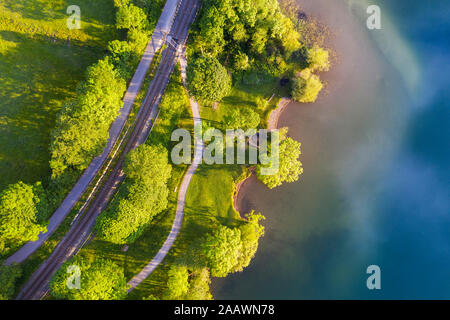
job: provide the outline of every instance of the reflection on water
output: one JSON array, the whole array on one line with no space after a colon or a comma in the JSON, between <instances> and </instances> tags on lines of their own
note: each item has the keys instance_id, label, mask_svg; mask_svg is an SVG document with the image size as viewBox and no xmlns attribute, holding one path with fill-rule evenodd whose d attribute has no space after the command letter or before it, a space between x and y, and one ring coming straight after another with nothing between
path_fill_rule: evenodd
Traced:
<instances>
[{"instance_id":1,"label":"reflection on water","mask_svg":"<svg viewBox=\"0 0 450 320\"><path fill-rule=\"evenodd\" d=\"M324 77L328 83L328 92L313 105L291 104L280 119L280 125L290 127L290 135L302 142L304 173L300 182L269 191L254 179L249 184L243 201L247 207L257 209L267 216L265 237L251 266L243 272L215 282L215 298L253 299L282 298L293 299L336 298L450 298L450 286L443 279L450 277L450 168L450 145L449 70L450 3L446 1L422 2L412 7L408 0L378 1L383 12L383 29L376 34L364 27L364 1L302 0L303 6L336 32L332 43L340 62ZM366 267L372 264L380 265L382 275L382 291L373 292L366 289Z\"/></svg>"}]
</instances>

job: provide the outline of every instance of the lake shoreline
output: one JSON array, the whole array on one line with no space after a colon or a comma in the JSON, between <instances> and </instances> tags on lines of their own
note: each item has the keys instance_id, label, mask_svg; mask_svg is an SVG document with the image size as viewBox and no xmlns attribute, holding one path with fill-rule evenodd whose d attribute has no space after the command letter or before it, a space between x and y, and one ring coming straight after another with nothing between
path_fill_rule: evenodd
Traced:
<instances>
[{"instance_id":1,"label":"lake shoreline","mask_svg":"<svg viewBox=\"0 0 450 320\"><path fill-rule=\"evenodd\" d=\"M311 198L311 194L321 187L322 179L329 178L327 174L329 166L322 163L326 159L325 154L334 150L334 146L329 147L330 141L347 141L349 127L345 125L339 134L341 126L351 114L359 116L358 102L361 98L359 93L352 94L351 103L344 93L360 87L366 90L364 84L379 81L381 74L378 62L369 64L368 72L359 72L361 66L367 66L366 59L370 56L367 51L376 52L356 21L347 19L352 15L348 12L346 3L336 2L298 0L304 12L332 32L325 42L325 47L331 50L334 62L329 72L320 73L320 78L327 84L314 104L288 103L274 110L267 123L267 129L275 129L281 127L289 127L289 136L302 142L302 154L301 158L306 174L302 175L301 183L291 184L270 191L253 175L240 184L234 199L235 207L241 214L254 210L266 216L266 234L254 259L244 274L229 275L230 279L213 279L211 289L213 296L222 299L234 296L243 290L255 294L252 288L259 280L262 274L268 276L279 270L275 266L283 265L276 257L281 258L281 254L293 250L293 241L303 232L295 227L295 221L304 220L316 215L315 211L320 202ZM297 203L301 200L307 209L302 211L301 219L296 213L292 203ZM280 286L280 280L273 281L273 287ZM255 297L267 297L267 294L257 293ZM304 260L304 264L308 266L311 260ZM307 226L305 233L315 226ZM284 208L289 208L289 212L283 212ZM304 188L305 184L309 186L309 191ZM286 279L286 286L292 282ZM301 194L296 190L304 190ZM246 278L243 285L242 278ZM241 293L242 297L248 296ZM361 45L365 50L361 51ZM311 181L312 176L316 177ZM279 297L284 297L281 293Z\"/></svg>"}]
</instances>

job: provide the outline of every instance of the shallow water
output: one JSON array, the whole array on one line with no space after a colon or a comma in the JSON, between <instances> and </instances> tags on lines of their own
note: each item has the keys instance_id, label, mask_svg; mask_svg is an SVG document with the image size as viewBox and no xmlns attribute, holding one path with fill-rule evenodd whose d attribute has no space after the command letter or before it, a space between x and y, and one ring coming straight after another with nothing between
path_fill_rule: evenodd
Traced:
<instances>
[{"instance_id":1,"label":"shallow water","mask_svg":"<svg viewBox=\"0 0 450 320\"><path fill-rule=\"evenodd\" d=\"M362 0L302 0L303 7L330 27L335 33L331 44L338 56L338 62L331 71L322 76L328 83L327 92L313 105L291 104L280 118L280 126L290 126L290 135L302 143L302 161L305 171L301 181L270 191L254 179L246 185L242 205L262 212L266 217L266 235L261 242L256 258L245 271L214 282L214 297L220 299L320 299L361 298L365 299L392 298L450 298L450 212L450 45L450 2L443 0L429 2L401 0L391 1L387 0L377 1L382 10L383 30L370 31L365 26L367 3ZM369 291L366 286L366 268L373 263L381 268L381 290Z\"/></svg>"}]
</instances>

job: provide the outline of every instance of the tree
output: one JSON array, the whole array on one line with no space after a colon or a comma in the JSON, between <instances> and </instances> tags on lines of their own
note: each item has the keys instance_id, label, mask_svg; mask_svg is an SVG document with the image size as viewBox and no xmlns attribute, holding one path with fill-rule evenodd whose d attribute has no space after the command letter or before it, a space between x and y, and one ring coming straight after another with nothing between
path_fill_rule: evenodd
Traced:
<instances>
[{"instance_id":1,"label":"tree","mask_svg":"<svg viewBox=\"0 0 450 320\"><path fill-rule=\"evenodd\" d=\"M255 129L259 126L260 122L260 117L258 113L253 110L249 107L243 107L239 108L234 108L229 115L225 117L225 122L227 126L227 129L243 129L241 130Z\"/></svg>"},{"instance_id":2,"label":"tree","mask_svg":"<svg viewBox=\"0 0 450 320\"><path fill-rule=\"evenodd\" d=\"M209 57L200 57L190 61L187 68L187 76L189 92L198 99L211 102L219 101L229 93L231 88L231 78L226 69L217 59Z\"/></svg>"},{"instance_id":3,"label":"tree","mask_svg":"<svg viewBox=\"0 0 450 320\"><path fill-rule=\"evenodd\" d=\"M131 0L114 0L114 3L115 7L119 8L120 7L129 5L130 1Z\"/></svg>"},{"instance_id":4,"label":"tree","mask_svg":"<svg viewBox=\"0 0 450 320\"><path fill-rule=\"evenodd\" d=\"M310 103L315 102L319 94L323 87L323 84L320 79L319 76L312 74L308 70L302 75L295 79L293 85L292 96L294 100L304 103Z\"/></svg>"},{"instance_id":5,"label":"tree","mask_svg":"<svg viewBox=\"0 0 450 320\"><path fill-rule=\"evenodd\" d=\"M0 262L0 300L6 300L11 299L14 293L15 287L15 281L21 276L22 272L20 266L16 265L9 266L5 266L1 260Z\"/></svg>"},{"instance_id":6,"label":"tree","mask_svg":"<svg viewBox=\"0 0 450 320\"><path fill-rule=\"evenodd\" d=\"M311 48L307 50L307 62L309 66L309 68L312 72L317 71L328 71L330 67L329 55L328 51L316 45Z\"/></svg>"},{"instance_id":7,"label":"tree","mask_svg":"<svg viewBox=\"0 0 450 320\"><path fill-rule=\"evenodd\" d=\"M234 69L238 71L243 71L247 70L250 66L249 60L248 56L244 53L243 52L239 52L235 55L234 60Z\"/></svg>"},{"instance_id":8,"label":"tree","mask_svg":"<svg viewBox=\"0 0 450 320\"><path fill-rule=\"evenodd\" d=\"M277 173L273 175L261 175L261 169L263 165L259 164L257 167L257 175L259 179L271 189L276 187L282 185L283 182L294 182L298 180L303 171L302 165L298 158L301 153L301 146L300 142L298 142L288 137L280 143L279 148L279 167Z\"/></svg>"},{"instance_id":9,"label":"tree","mask_svg":"<svg viewBox=\"0 0 450 320\"><path fill-rule=\"evenodd\" d=\"M152 220L154 216L167 208L169 189L168 191L167 182L171 175L172 168L168 161L168 153L166 149L160 146L141 145L127 156L123 169L126 175L126 179L120 188L117 195L105 211L98 217L96 227L100 237L106 240L117 244L132 243Z\"/></svg>"},{"instance_id":10,"label":"tree","mask_svg":"<svg viewBox=\"0 0 450 320\"><path fill-rule=\"evenodd\" d=\"M225 277L237 264L242 248L241 237L241 233L239 229L231 229L225 226L220 226L218 229L207 235L202 245L202 251L206 258L209 269L210 267L211 275L215 277Z\"/></svg>"},{"instance_id":11,"label":"tree","mask_svg":"<svg viewBox=\"0 0 450 320\"><path fill-rule=\"evenodd\" d=\"M288 55L299 49L301 45L299 41L300 36L298 32L294 29L294 26L292 22L289 18L285 17L279 19L283 22L282 23L281 40L283 47Z\"/></svg>"},{"instance_id":12,"label":"tree","mask_svg":"<svg viewBox=\"0 0 450 320\"><path fill-rule=\"evenodd\" d=\"M135 28L140 29L144 29L148 28L148 24L147 17L144 10L132 4L123 5L118 8L116 15L116 24L117 28L122 29L133 29Z\"/></svg>"},{"instance_id":13,"label":"tree","mask_svg":"<svg viewBox=\"0 0 450 320\"><path fill-rule=\"evenodd\" d=\"M135 49L131 42L115 40L108 43L108 49L112 55L112 60L119 71L120 71L123 78L129 78L134 71L135 66L139 63L139 56L135 53Z\"/></svg>"},{"instance_id":14,"label":"tree","mask_svg":"<svg viewBox=\"0 0 450 320\"><path fill-rule=\"evenodd\" d=\"M172 169L171 165L168 162L168 151L163 147L143 144L134 151L129 154L126 159L124 165L124 171L128 179L137 182L143 182L146 184L154 186L167 187L167 182L171 175Z\"/></svg>"},{"instance_id":15,"label":"tree","mask_svg":"<svg viewBox=\"0 0 450 320\"><path fill-rule=\"evenodd\" d=\"M65 103L57 117L56 126L52 133L50 150L52 157L50 163L54 177L60 176L67 168L71 167L77 170L84 170L95 156L101 153L109 137L109 127L115 119L122 105L122 98L127 85L109 59L104 59L87 69L87 79L79 89L75 100Z\"/></svg>"},{"instance_id":16,"label":"tree","mask_svg":"<svg viewBox=\"0 0 450 320\"><path fill-rule=\"evenodd\" d=\"M241 271L248 266L255 255L258 247L258 243L259 239L263 236L265 231L264 227L260 225L260 221L265 220L264 216L260 214L255 214L253 211L247 214L247 221L243 225L239 227L241 234L242 250L240 255L238 261L233 270L234 272Z\"/></svg>"},{"instance_id":17,"label":"tree","mask_svg":"<svg viewBox=\"0 0 450 320\"><path fill-rule=\"evenodd\" d=\"M150 39L149 31L145 30L135 29L130 29L128 33L128 40L131 47L134 53L138 55L142 55L144 52Z\"/></svg>"},{"instance_id":18,"label":"tree","mask_svg":"<svg viewBox=\"0 0 450 320\"><path fill-rule=\"evenodd\" d=\"M185 294L189 291L189 284L188 280L189 278L189 274L188 270L186 266L173 266L168 270L168 275L169 279L168 280L167 287L164 293L164 299L171 300L184 299Z\"/></svg>"},{"instance_id":19,"label":"tree","mask_svg":"<svg viewBox=\"0 0 450 320\"><path fill-rule=\"evenodd\" d=\"M52 278L50 284L51 293L54 297L59 299L80 300L119 300L125 298L127 294L128 286L125 278L123 269L118 266L110 260L101 259L97 259L92 262L84 258L77 256L62 265ZM80 272L80 289L70 289L66 283L73 283L73 275L76 275L76 271L68 269L71 266L78 267Z\"/></svg>"},{"instance_id":20,"label":"tree","mask_svg":"<svg viewBox=\"0 0 450 320\"><path fill-rule=\"evenodd\" d=\"M161 111L162 115L169 119L175 116L178 116L190 106L189 99L184 88L181 83L180 78L181 73L178 67L174 72L165 92L161 100L159 107Z\"/></svg>"},{"instance_id":21,"label":"tree","mask_svg":"<svg viewBox=\"0 0 450 320\"><path fill-rule=\"evenodd\" d=\"M265 49L268 37L267 34L267 29L260 27L258 28L257 28L255 33L253 33L251 42L251 46L254 51L258 54L263 54Z\"/></svg>"},{"instance_id":22,"label":"tree","mask_svg":"<svg viewBox=\"0 0 450 320\"><path fill-rule=\"evenodd\" d=\"M248 39L248 36L245 27L246 26L242 23L237 23L234 27L234 29L232 33L232 36L233 40L239 42L244 41Z\"/></svg>"},{"instance_id":23,"label":"tree","mask_svg":"<svg viewBox=\"0 0 450 320\"><path fill-rule=\"evenodd\" d=\"M231 52L240 51L249 57L264 70L278 77L283 71L275 75L273 71L281 70L286 63L279 58L286 59L294 52L300 48L300 36L291 20L283 14L277 0L204 0L197 24L194 29L191 49L194 55L198 55L224 58L226 62ZM245 57L237 54L233 60L234 71L239 72L248 68ZM271 66L276 61L278 65L274 70Z\"/></svg>"},{"instance_id":24,"label":"tree","mask_svg":"<svg viewBox=\"0 0 450 320\"><path fill-rule=\"evenodd\" d=\"M192 275L191 274L191 279L189 285L189 289L185 297L186 300L212 300L212 295L211 295L209 286L211 282L209 272L207 268L202 268L202 269L194 271Z\"/></svg>"},{"instance_id":25,"label":"tree","mask_svg":"<svg viewBox=\"0 0 450 320\"><path fill-rule=\"evenodd\" d=\"M18 246L27 241L34 241L38 239L38 235L42 232L46 232L46 228L44 224L43 219L47 212L41 212L46 210L47 206L43 188L39 182L33 186L20 182L17 183L9 186L0 193L0 253L7 253L10 249Z\"/></svg>"}]
</instances>

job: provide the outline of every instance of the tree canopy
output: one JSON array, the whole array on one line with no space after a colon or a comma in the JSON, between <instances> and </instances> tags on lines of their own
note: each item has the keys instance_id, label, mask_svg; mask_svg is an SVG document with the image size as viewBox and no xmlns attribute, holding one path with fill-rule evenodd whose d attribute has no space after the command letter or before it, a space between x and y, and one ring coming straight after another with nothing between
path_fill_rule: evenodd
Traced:
<instances>
[{"instance_id":1,"label":"tree canopy","mask_svg":"<svg viewBox=\"0 0 450 320\"><path fill-rule=\"evenodd\" d=\"M92 262L84 258L78 256L65 263L61 267L54 275L50 283L50 288L52 296L59 299L80 300L118 300L126 298L128 286L125 278L123 269L118 266L110 260L101 259L97 259ZM75 284L74 276L77 275L76 269L68 269L71 265L80 270L80 289L70 289L67 284L69 282Z\"/></svg>"},{"instance_id":2,"label":"tree canopy","mask_svg":"<svg viewBox=\"0 0 450 320\"><path fill-rule=\"evenodd\" d=\"M225 123L228 129L240 129L245 130L258 128L260 121L260 117L258 113L249 107L239 107L237 108L233 108L229 115L225 116Z\"/></svg>"},{"instance_id":3,"label":"tree canopy","mask_svg":"<svg viewBox=\"0 0 450 320\"><path fill-rule=\"evenodd\" d=\"M25 242L30 241L34 241L38 239L38 235L42 232L46 232L46 228L43 219L47 214L46 210L47 206L45 194L41 184L29 185L22 182L17 183L9 186L0 193L0 253L5 254L12 248L19 246Z\"/></svg>"},{"instance_id":4,"label":"tree canopy","mask_svg":"<svg viewBox=\"0 0 450 320\"><path fill-rule=\"evenodd\" d=\"M203 242L202 247L203 252L206 257L212 276L217 277L224 277L233 270L233 269L238 263L242 248L241 233L239 229L232 229L225 226L220 226L219 228L206 236Z\"/></svg>"},{"instance_id":5,"label":"tree canopy","mask_svg":"<svg viewBox=\"0 0 450 320\"><path fill-rule=\"evenodd\" d=\"M207 268L201 268L201 269L193 271L190 276L189 287L188 291L184 297L187 300L212 300L212 295L211 295L209 286L211 282L209 272Z\"/></svg>"},{"instance_id":6,"label":"tree canopy","mask_svg":"<svg viewBox=\"0 0 450 320\"><path fill-rule=\"evenodd\" d=\"M215 277L224 277L231 272L236 272L241 271L248 266L255 254L258 246L258 241L264 234L264 227L260 225L260 221L265 219L262 215L256 214L252 211L247 216L247 221L243 222L240 226L233 228L222 226L207 234L201 245L201 250L206 259L207 265L211 272L211 275Z\"/></svg>"},{"instance_id":7,"label":"tree canopy","mask_svg":"<svg viewBox=\"0 0 450 320\"><path fill-rule=\"evenodd\" d=\"M152 146L143 144L128 155L124 165L124 170L126 177L117 194L108 207L100 216L97 220L97 229L101 238L119 244L129 243L134 241L142 231L152 220L154 216L166 208L168 203L167 198L169 193L167 182L171 175L171 166L168 162L168 153L166 149L160 146Z\"/></svg>"},{"instance_id":8,"label":"tree canopy","mask_svg":"<svg viewBox=\"0 0 450 320\"><path fill-rule=\"evenodd\" d=\"M168 272L168 280L167 287L164 294L164 299L171 300L184 299L185 294L189 291L189 275L188 270L186 266L172 266Z\"/></svg>"},{"instance_id":9,"label":"tree canopy","mask_svg":"<svg viewBox=\"0 0 450 320\"><path fill-rule=\"evenodd\" d=\"M100 154L109 137L109 127L116 117L122 105L122 98L126 88L125 83L109 59L107 58L100 61L88 69L86 82L82 84L78 91L78 99L65 103L57 118L56 127L52 133L50 165L54 176L61 175L69 166L82 171L86 168L94 156Z\"/></svg>"},{"instance_id":10,"label":"tree canopy","mask_svg":"<svg viewBox=\"0 0 450 320\"><path fill-rule=\"evenodd\" d=\"M193 47L196 52L202 55L208 55L215 57L230 53L234 56L233 61L244 61L243 54L261 58L272 56L283 56L288 57L291 53L300 48L299 36L291 20L283 14L276 0L205 0L196 25L193 36ZM246 63L238 65L247 67Z\"/></svg>"},{"instance_id":11,"label":"tree canopy","mask_svg":"<svg viewBox=\"0 0 450 320\"><path fill-rule=\"evenodd\" d=\"M283 184L283 182L294 182L298 180L300 176L303 172L302 164L298 159L301 153L301 143L294 140L288 137L280 142L279 149L279 167L277 173L273 175L261 175L261 168L263 165L259 164L257 167L257 175L259 179L271 189L279 186Z\"/></svg>"},{"instance_id":12,"label":"tree canopy","mask_svg":"<svg viewBox=\"0 0 450 320\"><path fill-rule=\"evenodd\" d=\"M219 101L230 92L231 86L231 78L226 69L216 58L208 57L199 57L190 62L187 68L187 72L188 88L191 94L197 98L197 99L212 102Z\"/></svg>"},{"instance_id":13,"label":"tree canopy","mask_svg":"<svg viewBox=\"0 0 450 320\"><path fill-rule=\"evenodd\" d=\"M20 277L22 273L21 268L17 265L5 266L1 260L0 262L0 300L8 300L12 298L15 290L15 281Z\"/></svg>"},{"instance_id":14,"label":"tree canopy","mask_svg":"<svg viewBox=\"0 0 450 320\"><path fill-rule=\"evenodd\" d=\"M248 221L240 226L242 247L241 253L238 259L238 263L233 267L233 272L241 271L248 266L255 255L257 251L259 239L264 236L265 228L259 223L266 218L260 214L256 214L252 211L246 215Z\"/></svg>"},{"instance_id":15,"label":"tree canopy","mask_svg":"<svg viewBox=\"0 0 450 320\"><path fill-rule=\"evenodd\" d=\"M317 71L328 71L330 67L329 54L328 50L321 48L316 45L307 50L307 62L309 66L309 68L312 72Z\"/></svg>"},{"instance_id":16,"label":"tree canopy","mask_svg":"<svg viewBox=\"0 0 450 320\"><path fill-rule=\"evenodd\" d=\"M292 96L294 100L304 103L310 103L315 102L319 94L323 87L323 84L318 76L310 73L309 70L304 70L302 75L298 76L294 81L293 85Z\"/></svg>"},{"instance_id":17,"label":"tree canopy","mask_svg":"<svg viewBox=\"0 0 450 320\"><path fill-rule=\"evenodd\" d=\"M147 17L145 11L139 7L131 3L125 5L121 5L118 9L116 13L116 24L117 28L122 29L134 29L136 28L143 29L147 28L148 24Z\"/></svg>"}]
</instances>

